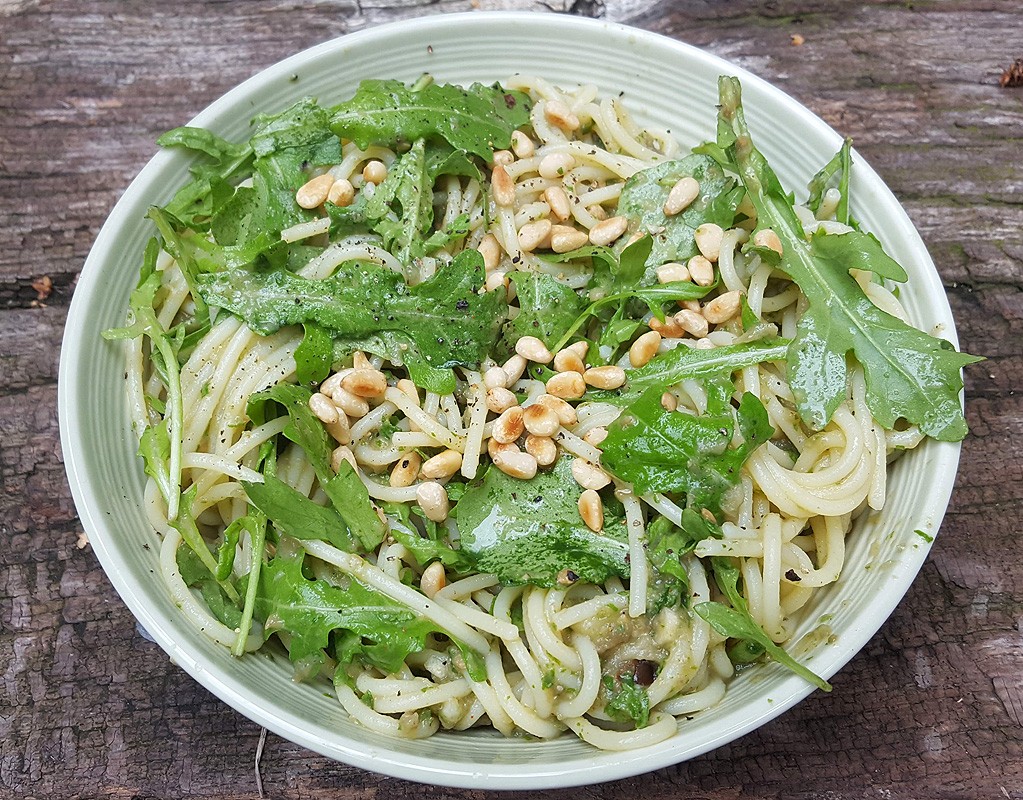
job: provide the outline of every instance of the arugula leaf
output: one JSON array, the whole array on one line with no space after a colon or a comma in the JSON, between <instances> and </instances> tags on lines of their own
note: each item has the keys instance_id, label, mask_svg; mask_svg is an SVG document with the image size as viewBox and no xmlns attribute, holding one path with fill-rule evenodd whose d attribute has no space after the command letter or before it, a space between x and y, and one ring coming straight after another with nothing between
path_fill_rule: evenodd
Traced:
<instances>
[{"instance_id":1,"label":"arugula leaf","mask_svg":"<svg viewBox=\"0 0 1023 800\"><path fill-rule=\"evenodd\" d=\"M323 381L329 376L333 361L334 346L332 338L325 329L314 322L303 323L304 333L303 340L296 349L295 353L296 371L296 376L299 382L304 385L317 385Z\"/></svg>"},{"instance_id":2,"label":"arugula leaf","mask_svg":"<svg viewBox=\"0 0 1023 800\"><path fill-rule=\"evenodd\" d=\"M409 151L398 158L391 166L385 179L378 187L366 204L365 214L370 219L376 220L374 230L381 234L385 248L394 253L401 262L407 265L413 256L421 255L426 232L433 226L433 182L427 173L424 139L419 139L412 146ZM392 209L397 218L391 216Z\"/></svg>"},{"instance_id":3,"label":"arugula leaf","mask_svg":"<svg viewBox=\"0 0 1023 800\"><path fill-rule=\"evenodd\" d=\"M625 673L616 681L610 676L604 676L605 687L611 693L604 709L608 716L615 720L634 723L637 729L646 727L649 721L650 709L649 697L646 688L638 684L632 674Z\"/></svg>"},{"instance_id":4,"label":"arugula leaf","mask_svg":"<svg viewBox=\"0 0 1023 800\"><path fill-rule=\"evenodd\" d=\"M587 304L575 291L547 274L538 272L511 272L511 279L514 283L520 309L519 315L505 324L501 344L505 353L510 354L514 349L514 344L520 337L528 335L537 337L550 347L562 339Z\"/></svg>"},{"instance_id":5,"label":"arugula leaf","mask_svg":"<svg viewBox=\"0 0 1023 800\"><path fill-rule=\"evenodd\" d=\"M726 403L708 404L708 413L698 416L665 410L660 403L661 389L653 389L646 392L610 426L608 435L602 444L604 466L622 480L632 483L639 494L685 492L690 506L705 507L718 514L723 496L728 489L737 483L741 466L753 451L774 433L763 405L754 394L744 393L737 412L742 441L737 447L731 447L735 424L731 406Z\"/></svg>"},{"instance_id":6,"label":"arugula leaf","mask_svg":"<svg viewBox=\"0 0 1023 800\"><path fill-rule=\"evenodd\" d=\"M268 634L280 631L290 634L289 652L292 662L315 655L329 646L331 633L338 630L349 631L361 638L360 656L368 663L389 673L398 671L409 654L423 649L428 634L440 631L430 622L420 617L411 609L394 601L346 575L338 586L322 580L308 580L302 572L304 552L292 557L278 556L265 564L261 572L255 606L257 617L263 621Z\"/></svg>"},{"instance_id":7,"label":"arugula leaf","mask_svg":"<svg viewBox=\"0 0 1023 800\"><path fill-rule=\"evenodd\" d=\"M479 572L495 572L505 583L529 583L546 587L555 586L560 570L570 569L587 582L600 583L613 575L628 577L628 534L622 518L612 515L610 507L605 509L605 528L597 534L583 524L578 511L580 488L571 476L570 459L562 457L549 472L542 472L528 482L511 478L492 466L481 480L470 486L456 506L462 549L475 557Z\"/></svg>"},{"instance_id":8,"label":"arugula leaf","mask_svg":"<svg viewBox=\"0 0 1023 800\"><path fill-rule=\"evenodd\" d=\"M873 238L857 232L838 235L817 234L808 242L791 202L764 156L754 147L743 115L739 80L726 76L719 79L720 105L719 144L733 156L736 169L758 213L758 226L772 228L784 245L780 266L800 287L810 304L799 323L788 353L788 376L802 420L813 429L823 428L847 394L847 354L851 351L865 371L868 407L880 424L890 429L900 417L919 425L923 432L939 440L958 441L968 433L959 398L962 385L961 367L980 359L954 351L950 344L909 326L874 306L848 272L850 268L867 268L888 279L905 280L905 271L886 256Z\"/></svg>"},{"instance_id":9,"label":"arugula leaf","mask_svg":"<svg viewBox=\"0 0 1023 800\"><path fill-rule=\"evenodd\" d=\"M217 583L231 601L237 603L241 598L229 578L217 579L218 563L199 530L192 512L192 508L198 488L194 485L181 495L180 512L176 520L170 522L171 526L180 533L183 540L199 559L209 574Z\"/></svg>"},{"instance_id":10,"label":"arugula leaf","mask_svg":"<svg viewBox=\"0 0 1023 800\"><path fill-rule=\"evenodd\" d=\"M188 587L198 589L207 607L216 619L233 630L238 627L242 616L237 606L225 594L221 586L195 552L190 547L179 547L176 553L176 561L182 580Z\"/></svg>"},{"instance_id":11,"label":"arugula leaf","mask_svg":"<svg viewBox=\"0 0 1023 800\"><path fill-rule=\"evenodd\" d=\"M463 550L457 550L440 540L427 538L419 535L412 535L401 528L391 527L388 534L396 541L405 546L413 555L421 566L425 566L434 561L440 561L445 567L450 568L461 574L466 574L476 570L475 560L470 554Z\"/></svg>"},{"instance_id":12,"label":"arugula leaf","mask_svg":"<svg viewBox=\"0 0 1023 800\"><path fill-rule=\"evenodd\" d=\"M822 203L824 194L833 181L835 173L839 175L838 187L841 197L836 212L836 220L844 224L856 227L850 216L848 199L851 170L851 139L845 138L839 151L811 180L808 185L809 196L806 204L807 208L816 214Z\"/></svg>"},{"instance_id":13,"label":"arugula leaf","mask_svg":"<svg viewBox=\"0 0 1023 800\"><path fill-rule=\"evenodd\" d=\"M338 512L343 518L348 528L359 541L367 552L374 550L382 541L387 531L386 525L375 510L367 489L349 462L342 461L337 472L324 487L325 492L331 497Z\"/></svg>"},{"instance_id":14,"label":"arugula leaf","mask_svg":"<svg viewBox=\"0 0 1023 800\"><path fill-rule=\"evenodd\" d=\"M710 522L691 508L685 508L682 514L682 526L678 527L665 517L657 516L647 527L646 536L647 540L646 549L648 559L654 570L651 580L647 613L652 616L665 606L672 607L689 604L688 585L688 575L681 561L682 557L694 551L699 542L707 538L721 538L722 534L719 527Z\"/></svg>"},{"instance_id":15,"label":"arugula leaf","mask_svg":"<svg viewBox=\"0 0 1023 800\"><path fill-rule=\"evenodd\" d=\"M715 601L710 601L698 604L694 608L695 612L706 621L720 634L730 638L751 641L760 646L776 661L823 691L830 692L832 687L829 683L787 654L784 649L773 642L748 613L741 612Z\"/></svg>"},{"instance_id":16,"label":"arugula leaf","mask_svg":"<svg viewBox=\"0 0 1023 800\"><path fill-rule=\"evenodd\" d=\"M727 229L733 222L736 208L741 198L741 189L737 192L732 179L726 177L720 166L707 156L694 154L682 159L664 162L637 172L626 181L619 204L618 213L628 217L643 232L651 234L652 249L644 264L654 267L673 261L685 261L697 253L694 236L695 229L704 223L713 222ZM687 208L677 215L666 216L663 211L664 204L673 186L684 177L693 177L700 182L700 196Z\"/></svg>"},{"instance_id":17,"label":"arugula leaf","mask_svg":"<svg viewBox=\"0 0 1023 800\"><path fill-rule=\"evenodd\" d=\"M341 265L333 276L324 280L308 280L282 270L271 271L236 270L200 276L199 290L209 304L227 309L245 320L254 331L267 336L285 325L316 322L339 340L356 341L385 334L406 347L403 351L410 370L420 364L437 370L478 364L490 353L507 312L507 301L500 292L478 293L484 274L482 256L474 249L463 251L428 280L411 288L392 270L372 264L351 262Z\"/></svg>"},{"instance_id":18,"label":"arugula leaf","mask_svg":"<svg viewBox=\"0 0 1023 800\"><path fill-rule=\"evenodd\" d=\"M334 508L321 506L274 476L265 474L263 483L242 482L249 501L273 522L279 533L290 536L298 540L323 540L346 552L356 552L358 548L343 518Z\"/></svg>"},{"instance_id":19,"label":"arugula leaf","mask_svg":"<svg viewBox=\"0 0 1023 800\"><path fill-rule=\"evenodd\" d=\"M353 139L362 149L374 144L393 146L400 143L411 143L421 138L443 138L455 148L474 154L489 162L494 150L509 148L512 131L528 124L530 103L527 95L517 91L507 91L497 85L490 87L474 83L470 88L432 83L422 88L411 88L395 80L366 80L361 82L355 95L335 108L330 124L337 136Z\"/></svg>"}]
</instances>

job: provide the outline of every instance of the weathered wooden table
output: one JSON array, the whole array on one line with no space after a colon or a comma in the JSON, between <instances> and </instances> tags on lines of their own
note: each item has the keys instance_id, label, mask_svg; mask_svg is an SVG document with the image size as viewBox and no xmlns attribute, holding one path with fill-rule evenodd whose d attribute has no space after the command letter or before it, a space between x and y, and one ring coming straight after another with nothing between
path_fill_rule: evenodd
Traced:
<instances>
[{"instance_id":1,"label":"weathered wooden table","mask_svg":"<svg viewBox=\"0 0 1023 800\"><path fill-rule=\"evenodd\" d=\"M552 0L553 5L528 0L191 2L183 0L0 0L0 672L0 798L106 797L251 798L258 796L253 761L261 730L203 690L141 636L83 539L63 473L56 418L56 380L61 332L77 274L99 227L120 193L154 151L154 139L254 72L298 50L346 32L423 13L510 7L605 17L677 37L733 60L787 90L849 136L903 201L934 256L948 291L965 349L990 359L967 370L968 418L974 432L965 444L956 492L933 553L904 602L869 645L835 678L833 695L816 694L780 719L722 749L674 768L616 783L540 796L620 798L1023 798L1023 475L1019 444L1023 433L1023 263L1023 88L1000 87L1001 71L1023 55L1023 17L1018 0L937 0L895 3L824 0L725 3L640 0ZM271 735L261 761L263 787L268 798L483 797L485 792L430 789L335 764Z\"/></svg>"}]
</instances>

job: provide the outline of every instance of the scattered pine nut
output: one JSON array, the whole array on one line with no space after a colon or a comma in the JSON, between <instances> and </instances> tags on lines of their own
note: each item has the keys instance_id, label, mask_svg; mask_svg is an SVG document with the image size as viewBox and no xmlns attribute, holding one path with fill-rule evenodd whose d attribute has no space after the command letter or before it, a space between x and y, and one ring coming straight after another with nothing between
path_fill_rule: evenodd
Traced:
<instances>
[{"instance_id":1,"label":"scattered pine nut","mask_svg":"<svg viewBox=\"0 0 1023 800\"><path fill-rule=\"evenodd\" d=\"M559 179L576 166L576 160L570 153L553 153L543 157L540 161L537 169L540 176L549 179Z\"/></svg>"},{"instance_id":2,"label":"scattered pine nut","mask_svg":"<svg viewBox=\"0 0 1023 800\"><path fill-rule=\"evenodd\" d=\"M353 370L368 369L374 368L369 360L363 352L358 350L353 353Z\"/></svg>"},{"instance_id":3,"label":"scattered pine nut","mask_svg":"<svg viewBox=\"0 0 1023 800\"><path fill-rule=\"evenodd\" d=\"M598 493L590 488L582 492L578 502L579 513L585 524L592 530L596 532L602 530L604 522L603 507L602 501Z\"/></svg>"},{"instance_id":4,"label":"scattered pine nut","mask_svg":"<svg viewBox=\"0 0 1023 800\"><path fill-rule=\"evenodd\" d=\"M506 274L498 271L494 271L487 275L484 286L484 291L489 292L500 289L507 291L510 285L510 281Z\"/></svg>"},{"instance_id":5,"label":"scattered pine nut","mask_svg":"<svg viewBox=\"0 0 1023 800\"><path fill-rule=\"evenodd\" d=\"M492 162L497 165L507 166L514 162L515 156L511 151L506 150L493 151Z\"/></svg>"},{"instance_id":6,"label":"scattered pine nut","mask_svg":"<svg viewBox=\"0 0 1023 800\"><path fill-rule=\"evenodd\" d=\"M389 478L389 484L393 487L407 487L412 485L418 477L422 463L422 457L415 451L407 451L401 456L392 469Z\"/></svg>"},{"instance_id":7,"label":"scattered pine nut","mask_svg":"<svg viewBox=\"0 0 1023 800\"><path fill-rule=\"evenodd\" d=\"M366 182L377 185L381 183L385 180L388 171L387 167L382 161L376 160L371 160L365 164L362 172L363 178Z\"/></svg>"},{"instance_id":8,"label":"scattered pine nut","mask_svg":"<svg viewBox=\"0 0 1023 800\"><path fill-rule=\"evenodd\" d=\"M765 247L770 249L783 256L783 246L780 239L773 229L769 228L764 228L757 231L753 237L753 244L758 247Z\"/></svg>"},{"instance_id":9,"label":"scattered pine nut","mask_svg":"<svg viewBox=\"0 0 1023 800\"><path fill-rule=\"evenodd\" d=\"M326 425L336 423L338 419L338 410L331 399L320 391L312 395L308 402L309 408L317 418Z\"/></svg>"},{"instance_id":10,"label":"scattered pine nut","mask_svg":"<svg viewBox=\"0 0 1023 800\"><path fill-rule=\"evenodd\" d=\"M497 238L492 233L488 233L483 238L477 248L483 257L485 270L489 274L499 265L502 248Z\"/></svg>"},{"instance_id":11,"label":"scattered pine nut","mask_svg":"<svg viewBox=\"0 0 1023 800\"><path fill-rule=\"evenodd\" d=\"M513 206L515 201L515 189L514 182L503 165L498 164L493 167L491 175L491 188L494 201L498 206L507 207Z\"/></svg>"},{"instance_id":12,"label":"scattered pine nut","mask_svg":"<svg viewBox=\"0 0 1023 800\"><path fill-rule=\"evenodd\" d=\"M355 190L351 182L347 179L339 179L333 183L327 196L327 201L338 207L346 207L351 205L354 200Z\"/></svg>"},{"instance_id":13,"label":"scattered pine nut","mask_svg":"<svg viewBox=\"0 0 1023 800\"><path fill-rule=\"evenodd\" d=\"M326 430L337 443L343 445L348 445L351 441L351 435L349 422L346 414L340 413L335 421L332 423L325 425Z\"/></svg>"},{"instance_id":14,"label":"scattered pine nut","mask_svg":"<svg viewBox=\"0 0 1023 800\"><path fill-rule=\"evenodd\" d=\"M679 180L672 188L663 206L663 211L666 216L675 216L687 208L699 197L700 189L700 184L695 178L687 176Z\"/></svg>"},{"instance_id":15,"label":"scattered pine nut","mask_svg":"<svg viewBox=\"0 0 1023 800\"><path fill-rule=\"evenodd\" d=\"M557 458L558 449L553 439L549 437L530 434L526 439L525 446L526 452L533 456L536 460L538 465L543 467L551 465Z\"/></svg>"},{"instance_id":16,"label":"scattered pine nut","mask_svg":"<svg viewBox=\"0 0 1023 800\"><path fill-rule=\"evenodd\" d=\"M434 561L425 569L421 577L420 583L420 587L423 593L428 597L432 599L438 592L446 586L446 575L444 566L441 561Z\"/></svg>"},{"instance_id":17,"label":"scattered pine nut","mask_svg":"<svg viewBox=\"0 0 1023 800\"><path fill-rule=\"evenodd\" d=\"M587 432L582 438L585 442L597 448L608 436L608 432L606 428L602 427L596 427Z\"/></svg>"},{"instance_id":18,"label":"scattered pine nut","mask_svg":"<svg viewBox=\"0 0 1023 800\"><path fill-rule=\"evenodd\" d=\"M421 402L418 388L413 381L406 379L399 379L396 384L396 388L407 396L415 405L420 406Z\"/></svg>"},{"instance_id":19,"label":"scattered pine nut","mask_svg":"<svg viewBox=\"0 0 1023 800\"><path fill-rule=\"evenodd\" d=\"M524 411L521 407L516 405L505 410L494 423L492 430L492 437L499 443L510 443L514 442L524 433L525 429L523 418Z\"/></svg>"},{"instance_id":20,"label":"scattered pine nut","mask_svg":"<svg viewBox=\"0 0 1023 800\"><path fill-rule=\"evenodd\" d=\"M733 318L739 311L741 307L741 293L736 290L721 294L706 304L703 309L703 315L710 324L721 324Z\"/></svg>"},{"instance_id":21,"label":"scattered pine nut","mask_svg":"<svg viewBox=\"0 0 1023 800\"><path fill-rule=\"evenodd\" d=\"M684 336L685 331L675 318L671 316L667 316L663 322L655 317L652 317L647 324L651 330L658 332L664 338L680 338Z\"/></svg>"},{"instance_id":22,"label":"scattered pine nut","mask_svg":"<svg viewBox=\"0 0 1023 800\"><path fill-rule=\"evenodd\" d=\"M332 392L330 396L337 407L350 417L355 418L360 418L366 415L370 409L367 401L361 397L357 396L342 386L339 386L336 391Z\"/></svg>"},{"instance_id":23,"label":"scattered pine nut","mask_svg":"<svg viewBox=\"0 0 1023 800\"><path fill-rule=\"evenodd\" d=\"M578 417L575 408L564 400L553 395L545 393L540 396L536 402L550 408L557 414L559 421L562 426L574 425L578 421Z\"/></svg>"},{"instance_id":24,"label":"scattered pine nut","mask_svg":"<svg viewBox=\"0 0 1023 800\"><path fill-rule=\"evenodd\" d=\"M487 391L486 400L487 408L494 413L500 414L512 407L518 405L518 400L514 393L508 389L503 387L495 387Z\"/></svg>"},{"instance_id":25,"label":"scattered pine nut","mask_svg":"<svg viewBox=\"0 0 1023 800\"><path fill-rule=\"evenodd\" d=\"M641 335L631 346L629 352L629 357L631 365L636 368L641 367L648 363L657 353L662 340L661 334L656 331L652 330Z\"/></svg>"},{"instance_id":26,"label":"scattered pine nut","mask_svg":"<svg viewBox=\"0 0 1023 800\"><path fill-rule=\"evenodd\" d=\"M521 131L516 130L511 133L511 148L516 157L521 159L531 157L535 151L535 146L531 138Z\"/></svg>"},{"instance_id":27,"label":"scattered pine nut","mask_svg":"<svg viewBox=\"0 0 1023 800\"><path fill-rule=\"evenodd\" d=\"M557 432L561 425L558 415L552 408L540 403L535 403L524 409L522 421L526 431L536 436L551 437Z\"/></svg>"},{"instance_id":28,"label":"scattered pine nut","mask_svg":"<svg viewBox=\"0 0 1023 800\"><path fill-rule=\"evenodd\" d=\"M674 394L668 392L664 392L661 397L661 406L667 411L674 411L677 409L678 403L677 399Z\"/></svg>"},{"instance_id":29,"label":"scattered pine nut","mask_svg":"<svg viewBox=\"0 0 1023 800\"><path fill-rule=\"evenodd\" d=\"M695 230L694 235L697 247L702 255L709 261L714 262L718 261L723 234L723 229L718 225L714 223L704 223ZM690 264L690 272L692 272L692 267Z\"/></svg>"},{"instance_id":30,"label":"scattered pine nut","mask_svg":"<svg viewBox=\"0 0 1023 800\"><path fill-rule=\"evenodd\" d=\"M449 499L446 490L443 485L434 481L420 483L416 491L417 501L427 518L435 522L443 522L448 516L450 509Z\"/></svg>"},{"instance_id":31,"label":"scattered pine nut","mask_svg":"<svg viewBox=\"0 0 1023 800\"><path fill-rule=\"evenodd\" d=\"M312 178L297 190L295 197L297 204L304 209L313 209L322 205L327 199L334 182L334 177L329 172L325 174Z\"/></svg>"},{"instance_id":32,"label":"scattered pine nut","mask_svg":"<svg viewBox=\"0 0 1023 800\"><path fill-rule=\"evenodd\" d=\"M545 245L551 235L552 229L552 224L549 219L541 219L525 223L519 230L517 234L517 242L520 249L525 252L530 252Z\"/></svg>"},{"instance_id":33,"label":"scattered pine nut","mask_svg":"<svg viewBox=\"0 0 1023 800\"><path fill-rule=\"evenodd\" d=\"M543 364L548 364L553 359L553 355L542 341L536 337L530 336L523 336L516 341L515 348L516 354L532 362Z\"/></svg>"},{"instance_id":34,"label":"scattered pine nut","mask_svg":"<svg viewBox=\"0 0 1023 800\"><path fill-rule=\"evenodd\" d=\"M359 469L353 452L348 446L342 445L333 450L331 456L331 468L336 473L340 470L342 461L347 461L355 470Z\"/></svg>"},{"instance_id":35,"label":"scattered pine nut","mask_svg":"<svg viewBox=\"0 0 1023 800\"><path fill-rule=\"evenodd\" d=\"M342 382L342 388L354 395L363 398L370 398L377 397L383 394L387 387L386 377L383 372L370 368L352 370Z\"/></svg>"},{"instance_id":36,"label":"scattered pine nut","mask_svg":"<svg viewBox=\"0 0 1023 800\"><path fill-rule=\"evenodd\" d=\"M544 108L544 115L547 121L564 131L569 132L577 130L580 126L580 121L578 117L564 102L557 100L550 100L545 103Z\"/></svg>"},{"instance_id":37,"label":"scattered pine nut","mask_svg":"<svg viewBox=\"0 0 1023 800\"><path fill-rule=\"evenodd\" d=\"M563 221L567 220L572 216L571 207L571 203L565 190L560 186L555 185L549 187L544 191L543 196L551 210L551 212L558 220Z\"/></svg>"},{"instance_id":38,"label":"scattered pine nut","mask_svg":"<svg viewBox=\"0 0 1023 800\"><path fill-rule=\"evenodd\" d=\"M610 390L619 388L625 383L626 377L625 371L620 367L613 365L607 365L587 369L583 376L586 383L599 389Z\"/></svg>"},{"instance_id":39,"label":"scattered pine nut","mask_svg":"<svg viewBox=\"0 0 1023 800\"><path fill-rule=\"evenodd\" d=\"M621 237L625 232L628 226L628 221L626 217L622 216L615 216L599 222L590 229L589 234L589 239L592 244L599 246L604 246L609 245Z\"/></svg>"},{"instance_id":40,"label":"scattered pine nut","mask_svg":"<svg viewBox=\"0 0 1023 800\"><path fill-rule=\"evenodd\" d=\"M520 355L516 354L510 358L501 368L508 374L508 380L507 385L510 386L519 380L524 372L527 365L527 359Z\"/></svg>"},{"instance_id":41,"label":"scattered pine nut","mask_svg":"<svg viewBox=\"0 0 1023 800\"><path fill-rule=\"evenodd\" d=\"M697 338L705 337L709 331L708 321L700 313L687 309L683 309L675 314L675 318L684 330L688 333Z\"/></svg>"},{"instance_id":42,"label":"scattered pine nut","mask_svg":"<svg viewBox=\"0 0 1023 800\"><path fill-rule=\"evenodd\" d=\"M551 249L556 253L565 253L577 249L586 245L589 240L588 233L570 226L556 225L551 228Z\"/></svg>"},{"instance_id":43,"label":"scattered pine nut","mask_svg":"<svg viewBox=\"0 0 1023 800\"><path fill-rule=\"evenodd\" d=\"M519 450L518 446L514 442L510 443L499 443L496 439L490 438L487 443L488 453L492 460L495 458L498 453L505 452L516 452Z\"/></svg>"},{"instance_id":44,"label":"scattered pine nut","mask_svg":"<svg viewBox=\"0 0 1023 800\"><path fill-rule=\"evenodd\" d=\"M463 456L457 451L448 449L432 457L422 464L421 475L429 479L437 479L450 477L460 470Z\"/></svg>"},{"instance_id":45,"label":"scattered pine nut","mask_svg":"<svg viewBox=\"0 0 1023 800\"><path fill-rule=\"evenodd\" d=\"M585 364L578 353L568 348L559 351L554 358L554 367L557 372L564 372L569 371L581 373L585 372Z\"/></svg>"},{"instance_id":46,"label":"scattered pine nut","mask_svg":"<svg viewBox=\"0 0 1023 800\"><path fill-rule=\"evenodd\" d=\"M520 451L500 450L493 458L494 465L503 472L511 477L523 480L529 480L536 476L538 465L537 459L532 455L526 452Z\"/></svg>"},{"instance_id":47,"label":"scattered pine nut","mask_svg":"<svg viewBox=\"0 0 1023 800\"><path fill-rule=\"evenodd\" d=\"M656 273L657 279L660 284L689 281L691 276L687 267L683 264L675 262L669 262L657 268Z\"/></svg>"},{"instance_id":48,"label":"scattered pine nut","mask_svg":"<svg viewBox=\"0 0 1023 800\"><path fill-rule=\"evenodd\" d=\"M714 283L714 269L713 265L709 259L702 255L695 255L689 260L687 265L692 281L698 285L703 287L710 286Z\"/></svg>"},{"instance_id":49,"label":"scattered pine nut","mask_svg":"<svg viewBox=\"0 0 1023 800\"><path fill-rule=\"evenodd\" d=\"M550 378L546 385L547 393L564 400L579 399L585 394L586 386L582 374L574 371L565 371L557 374Z\"/></svg>"},{"instance_id":50,"label":"scattered pine nut","mask_svg":"<svg viewBox=\"0 0 1023 800\"><path fill-rule=\"evenodd\" d=\"M500 367L495 366L490 368L484 373L483 378L484 386L488 389L499 388L507 388L508 384L508 374Z\"/></svg>"},{"instance_id":51,"label":"scattered pine nut","mask_svg":"<svg viewBox=\"0 0 1023 800\"><path fill-rule=\"evenodd\" d=\"M585 489L589 489L598 490L608 485L611 481L610 477L602 469L583 459L579 458L575 458L572 463L571 468L572 474L577 483Z\"/></svg>"}]
</instances>

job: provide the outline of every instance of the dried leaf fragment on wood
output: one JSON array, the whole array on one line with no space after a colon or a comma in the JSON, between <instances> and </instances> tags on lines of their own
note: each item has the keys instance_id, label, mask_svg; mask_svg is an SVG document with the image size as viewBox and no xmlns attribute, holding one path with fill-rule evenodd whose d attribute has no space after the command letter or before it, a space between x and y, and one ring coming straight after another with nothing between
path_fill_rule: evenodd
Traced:
<instances>
[{"instance_id":1,"label":"dried leaf fragment on wood","mask_svg":"<svg viewBox=\"0 0 1023 800\"><path fill-rule=\"evenodd\" d=\"M795 33L790 36L791 44L793 46L799 46L803 45L805 41L805 37L799 33Z\"/></svg>"},{"instance_id":2,"label":"dried leaf fragment on wood","mask_svg":"<svg viewBox=\"0 0 1023 800\"><path fill-rule=\"evenodd\" d=\"M1016 59L1008 68L1003 71L999 81L1001 87L1006 88L1011 88L1023 86L1023 59Z\"/></svg>"},{"instance_id":3,"label":"dried leaf fragment on wood","mask_svg":"<svg viewBox=\"0 0 1023 800\"><path fill-rule=\"evenodd\" d=\"M53 284L52 280L49 276L45 275L32 281L31 286L37 293L37 300L41 301L47 299L51 293L53 288Z\"/></svg>"}]
</instances>

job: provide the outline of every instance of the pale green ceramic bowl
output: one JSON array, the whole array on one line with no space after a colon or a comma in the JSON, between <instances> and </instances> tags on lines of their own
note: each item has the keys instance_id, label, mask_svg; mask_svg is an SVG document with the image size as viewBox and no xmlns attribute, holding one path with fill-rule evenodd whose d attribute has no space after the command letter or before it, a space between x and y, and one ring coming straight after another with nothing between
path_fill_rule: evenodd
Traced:
<instances>
[{"instance_id":1,"label":"pale green ceramic bowl","mask_svg":"<svg viewBox=\"0 0 1023 800\"><path fill-rule=\"evenodd\" d=\"M325 685L293 684L289 666L263 654L236 659L201 635L181 616L157 575L157 543L141 507L144 476L127 418L121 347L101 339L100 331L122 323L145 243L154 230L144 216L149 205L166 202L186 179L190 158L178 152L159 152L130 185L101 230L81 274L67 321L60 371L59 406L63 450L73 497L94 549L115 588L144 627L184 670L239 712L280 735L340 761L414 781L464 787L531 789L595 783L637 774L685 760L730 741L775 717L811 693L809 685L775 664L764 664L739 676L720 705L680 724L676 737L647 749L623 753L599 752L570 736L544 743L506 739L488 732L444 733L419 742L382 738L351 723ZM714 136L717 77L724 72L741 76L748 119L760 145L785 183L796 190L840 147L840 137L817 117L779 90L716 56L659 36L617 25L557 15L470 13L396 23L330 41L269 68L225 95L191 121L230 139L243 139L255 112L276 112L304 95L332 103L346 98L363 78L415 79L426 71L445 82L497 81L517 72L537 74L561 84L594 83L607 94L622 91L629 106L643 121L667 127L684 143L694 144ZM815 672L831 677L868 641L902 598L928 552L916 529L935 535L948 502L960 447L929 441L900 460L891 471L888 503L883 512L861 517L851 535L847 566L839 583L816 596L798 633L805 636L827 614L834 641L813 646L805 658ZM953 323L943 288L921 240L897 200L869 167L857 156L853 181L853 212L906 268L912 278L901 296L916 325L955 340Z\"/></svg>"}]
</instances>

